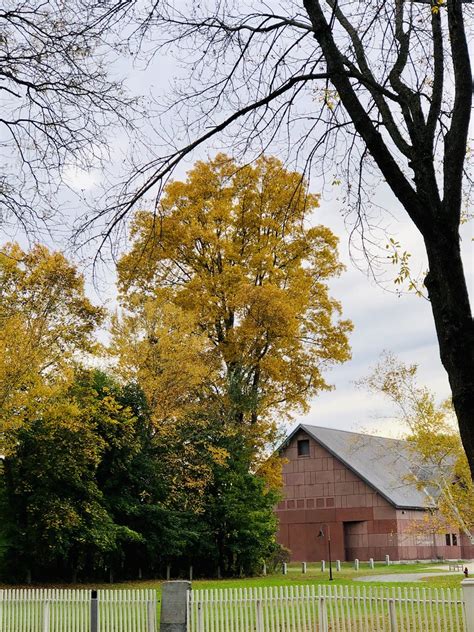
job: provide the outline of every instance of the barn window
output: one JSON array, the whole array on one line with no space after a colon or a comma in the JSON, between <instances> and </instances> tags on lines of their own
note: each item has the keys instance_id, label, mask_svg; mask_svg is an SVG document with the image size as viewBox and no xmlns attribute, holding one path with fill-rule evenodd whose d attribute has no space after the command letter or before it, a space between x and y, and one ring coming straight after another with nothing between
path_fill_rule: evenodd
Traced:
<instances>
[{"instance_id":1,"label":"barn window","mask_svg":"<svg viewBox=\"0 0 474 632\"><path fill-rule=\"evenodd\" d=\"M304 456L310 456L309 441L308 439L304 439L302 440L298 440L297 447L297 453L299 457Z\"/></svg>"}]
</instances>

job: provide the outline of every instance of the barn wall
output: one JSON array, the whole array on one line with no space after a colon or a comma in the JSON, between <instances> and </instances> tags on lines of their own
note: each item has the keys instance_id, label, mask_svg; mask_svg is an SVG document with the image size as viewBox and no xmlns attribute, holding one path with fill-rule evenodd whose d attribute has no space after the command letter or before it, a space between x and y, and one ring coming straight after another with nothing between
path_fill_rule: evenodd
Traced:
<instances>
[{"instance_id":1,"label":"barn wall","mask_svg":"<svg viewBox=\"0 0 474 632\"><path fill-rule=\"evenodd\" d=\"M300 430L281 454L288 461L283 465L284 497L276 509L280 527L278 537L280 543L291 550L291 561L317 561L328 558L327 531L330 535L332 558L347 561L357 558L361 560L383 560L387 553L392 560L451 558L462 557L461 537L457 536L457 546L446 546L445 535L416 535L413 531L412 523L423 518L424 511L398 510L305 432ZM297 456L297 442L301 439L309 439L310 451L309 456Z\"/></svg>"}]
</instances>

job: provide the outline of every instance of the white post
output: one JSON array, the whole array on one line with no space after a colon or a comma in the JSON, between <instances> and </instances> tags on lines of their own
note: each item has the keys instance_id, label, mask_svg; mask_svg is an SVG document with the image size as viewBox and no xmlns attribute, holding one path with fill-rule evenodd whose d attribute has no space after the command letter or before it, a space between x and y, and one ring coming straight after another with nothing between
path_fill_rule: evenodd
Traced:
<instances>
[{"instance_id":1,"label":"white post","mask_svg":"<svg viewBox=\"0 0 474 632\"><path fill-rule=\"evenodd\" d=\"M387 555L385 555L385 563L387 566L390 565L390 557L387 553Z\"/></svg>"},{"instance_id":2,"label":"white post","mask_svg":"<svg viewBox=\"0 0 474 632\"><path fill-rule=\"evenodd\" d=\"M284 562L282 565L282 571L283 575L286 575L287 573L287 563Z\"/></svg>"},{"instance_id":3,"label":"white post","mask_svg":"<svg viewBox=\"0 0 474 632\"><path fill-rule=\"evenodd\" d=\"M326 607L326 601L324 597L320 596L319 599L319 628L320 632L328 632L328 623Z\"/></svg>"},{"instance_id":4,"label":"white post","mask_svg":"<svg viewBox=\"0 0 474 632\"><path fill-rule=\"evenodd\" d=\"M369 565L371 569L374 569L374 560L375 559L371 558L369 560Z\"/></svg>"},{"instance_id":5,"label":"white post","mask_svg":"<svg viewBox=\"0 0 474 632\"><path fill-rule=\"evenodd\" d=\"M194 566L190 565L189 570L189 581L193 582L193 567Z\"/></svg>"},{"instance_id":6,"label":"white post","mask_svg":"<svg viewBox=\"0 0 474 632\"><path fill-rule=\"evenodd\" d=\"M321 560L321 572L324 572L325 570L325 560Z\"/></svg>"},{"instance_id":7,"label":"white post","mask_svg":"<svg viewBox=\"0 0 474 632\"><path fill-rule=\"evenodd\" d=\"M302 562L302 573L305 574L306 574L307 569L307 565L306 562Z\"/></svg>"},{"instance_id":8,"label":"white post","mask_svg":"<svg viewBox=\"0 0 474 632\"><path fill-rule=\"evenodd\" d=\"M171 575L171 566L169 565L167 565L166 570L166 580L169 581L170 581Z\"/></svg>"},{"instance_id":9,"label":"white post","mask_svg":"<svg viewBox=\"0 0 474 632\"><path fill-rule=\"evenodd\" d=\"M156 632L156 604L152 601L147 601L147 632Z\"/></svg>"},{"instance_id":10,"label":"white post","mask_svg":"<svg viewBox=\"0 0 474 632\"><path fill-rule=\"evenodd\" d=\"M474 632L474 579L464 579L461 584L463 593L464 611L465 614L466 630L465 632Z\"/></svg>"},{"instance_id":11,"label":"white post","mask_svg":"<svg viewBox=\"0 0 474 632\"><path fill-rule=\"evenodd\" d=\"M267 574L267 568L266 563L264 560L263 565L262 572L263 576L266 576Z\"/></svg>"},{"instance_id":12,"label":"white post","mask_svg":"<svg viewBox=\"0 0 474 632\"><path fill-rule=\"evenodd\" d=\"M398 627L396 615L395 602L393 599L390 599L388 605L389 605L390 627L390 632L398 632Z\"/></svg>"},{"instance_id":13,"label":"white post","mask_svg":"<svg viewBox=\"0 0 474 632\"><path fill-rule=\"evenodd\" d=\"M50 632L50 614L49 601L45 601L43 604L43 625L42 632Z\"/></svg>"},{"instance_id":14,"label":"white post","mask_svg":"<svg viewBox=\"0 0 474 632\"><path fill-rule=\"evenodd\" d=\"M341 571L341 562L340 560L336 560L336 571Z\"/></svg>"},{"instance_id":15,"label":"white post","mask_svg":"<svg viewBox=\"0 0 474 632\"><path fill-rule=\"evenodd\" d=\"M357 572L359 569L359 559L356 558L354 561L354 568Z\"/></svg>"},{"instance_id":16,"label":"white post","mask_svg":"<svg viewBox=\"0 0 474 632\"><path fill-rule=\"evenodd\" d=\"M204 632L204 618L203 614L202 603L198 602L198 632Z\"/></svg>"}]
</instances>

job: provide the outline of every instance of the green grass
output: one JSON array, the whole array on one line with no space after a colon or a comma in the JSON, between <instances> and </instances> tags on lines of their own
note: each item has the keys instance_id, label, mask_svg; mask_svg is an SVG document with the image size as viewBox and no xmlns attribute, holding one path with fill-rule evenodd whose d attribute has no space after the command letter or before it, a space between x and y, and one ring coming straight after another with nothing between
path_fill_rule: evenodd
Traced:
<instances>
[{"instance_id":1,"label":"green grass","mask_svg":"<svg viewBox=\"0 0 474 632\"><path fill-rule=\"evenodd\" d=\"M318 563L308 564L306 575L301 573L301 564L289 564L287 575L277 574L245 578L225 579L197 579L193 581L193 588L200 589L262 587L300 585L320 583L338 585L364 585L407 586L459 587L464 575L460 573L453 573L440 576L429 577L430 573L442 572L432 567L440 564L421 563L411 564L396 564L388 566L382 563L377 563L374 570L364 564L359 571L355 571L351 563L344 563L340 572L336 572L334 565L333 571L334 581L330 583L328 568L322 573ZM151 579L119 582L114 584L106 583L89 583L67 584L54 583L48 584L16 585L0 584L0 588L30 588L39 587L44 588L93 589L126 589L153 588L161 592L162 579ZM365 583L353 582L357 577L368 576L405 574L410 573L426 573L427 580L421 583L405 582L376 582Z\"/></svg>"}]
</instances>

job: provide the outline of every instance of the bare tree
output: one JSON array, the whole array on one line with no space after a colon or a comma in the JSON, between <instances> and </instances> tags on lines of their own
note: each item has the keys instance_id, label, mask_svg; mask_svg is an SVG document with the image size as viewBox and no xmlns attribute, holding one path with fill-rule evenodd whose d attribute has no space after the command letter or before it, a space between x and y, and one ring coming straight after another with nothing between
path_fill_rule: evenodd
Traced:
<instances>
[{"instance_id":1,"label":"bare tree","mask_svg":"<svg viewBox=\"0 0 474 632\"><path fill-rule=\"evenodd\" d=\"M129 3L119 0L4 0L0 13L0 227L12 221L29 230L51 217L54 207L54 196L68 167L89 169L105 157L106 129L113 122L128 123L133 102L126 97L120 84L109 79L107 75L109 45L106 36L124 15Z\"/></svg>"},{"instance_id":2,"label":"bare tree","mask_svg":"<svg viewBox=\"0 0 474 632\"><path fill-rule=\"evenodd\" d=\"M294 0L266 3L249 0L243 3L222 0L204 3L163 1L150 7L141 25L143 37L150 37L159 49L166 49L190 64L186 87L171 98L169 106L178 125L168 140L172 150L136 170L121 190L118 204L109 210L108 230L121 221L143 196L160 189L163 182L192 150L218 136L242 151L279 146L286 137L293 158L326 174L345 168L349 199L363 226L366 186L376 172L385 180L423 238L430 268L425 281L433 312L442 363L447 371L464 447L474 473L474 326L460 251L459 231L464 186L469 186L466 170L466 150L471 107L472 80L464 15L473 9L461 0L413 2L406 0Z\"/></svg>"}]
</instances>

